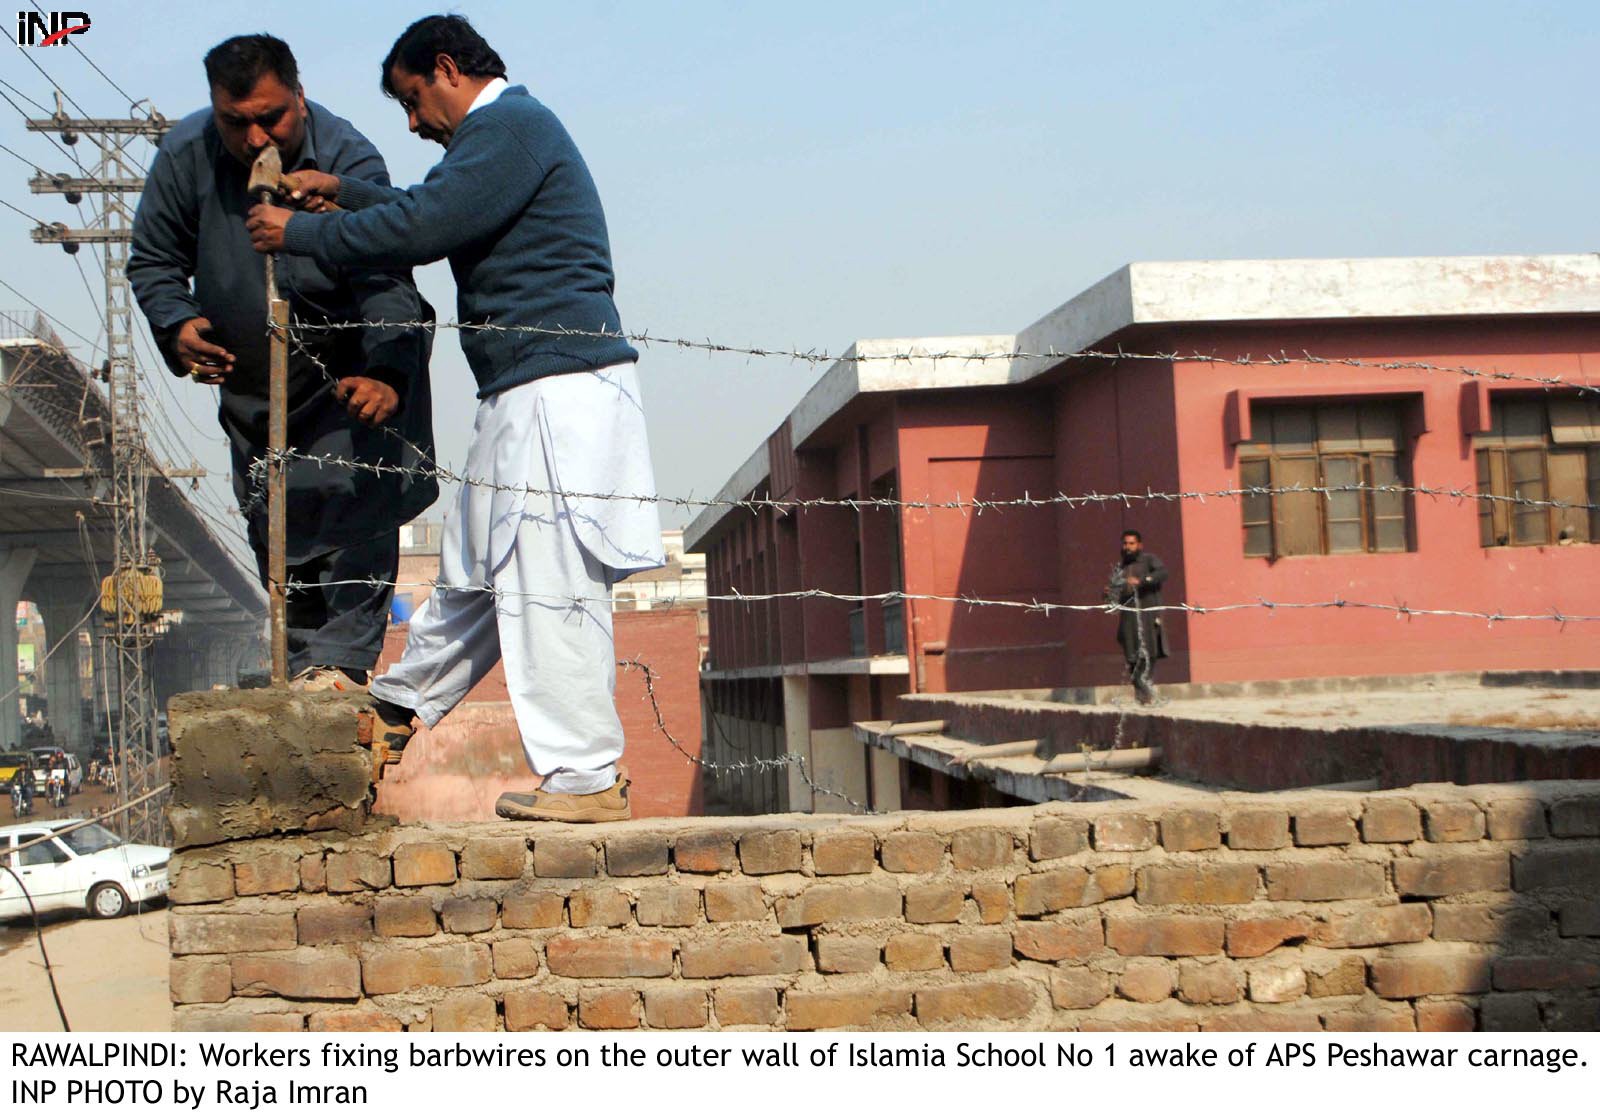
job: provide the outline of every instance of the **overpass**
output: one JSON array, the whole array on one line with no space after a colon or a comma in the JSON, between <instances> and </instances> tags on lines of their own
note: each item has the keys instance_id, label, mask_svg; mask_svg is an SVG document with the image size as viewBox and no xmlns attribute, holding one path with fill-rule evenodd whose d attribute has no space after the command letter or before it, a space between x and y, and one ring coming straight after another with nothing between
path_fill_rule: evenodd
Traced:
<instances>
[{"instance_id":1,"label":"overpass","mask_svg":"<svg viewBox=\"0 0 1600 1119\"><path fill-rule=\"evenodd\" d=\"M93 371L71 355L40 313L0 313L0 643L0 747L21 740L16 613L18 602L32 602L42 614L46 633L44 649L58 649L44 667L42 683L51 726L63 746L86 753L97 728L90 711L105 713L98 642L90 641L94 705L85 711L81 632L97 638L105 629L97 606L101 578L112 571L114 524L111 496L111 410ZM236 683L240 672L261 666L266 598L253 572L246 570L222 542L223 525L216 528L151 454L147 504L149 549L159 557L164 583L164 614L146 663L159 705L175 692Z\"/></svg>"}]
</instances>

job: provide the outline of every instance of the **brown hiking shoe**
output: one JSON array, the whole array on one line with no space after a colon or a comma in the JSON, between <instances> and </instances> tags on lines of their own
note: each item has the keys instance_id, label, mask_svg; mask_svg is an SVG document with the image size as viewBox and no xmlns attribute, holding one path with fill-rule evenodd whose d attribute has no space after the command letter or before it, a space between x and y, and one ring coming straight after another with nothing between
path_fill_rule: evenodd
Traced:
<instances>
[{"instance_id":1,"label":"brown hiking shoe","mask_svg":"<svg viewBox=\"0 0 1600 1119\"><path fill-rule=\"evenodd\" d=\"M372 764L372 782L376 784L381 781L388 767L398 765L402 759L405 748L416 732L410 719L400 722L397 718L385 716L383 708L390 705L379 703L365 710L363 714L370 722L370 745Z\"/></svg>"},{"instance_id":2,"label":"brown hiking shoe","mask_svg":"<svg viewBox=\"0 0 1600 1119\"><path fill-rule=\"evenodd\" d=\"M591 794L552 793L540 790L525 793L505 792L498 799L494 808L500 817L514 820L583 823L617 822L631 819L631 806L628 794L628 780L620 777L610 788Z\"/></svg>"}]
</instances>

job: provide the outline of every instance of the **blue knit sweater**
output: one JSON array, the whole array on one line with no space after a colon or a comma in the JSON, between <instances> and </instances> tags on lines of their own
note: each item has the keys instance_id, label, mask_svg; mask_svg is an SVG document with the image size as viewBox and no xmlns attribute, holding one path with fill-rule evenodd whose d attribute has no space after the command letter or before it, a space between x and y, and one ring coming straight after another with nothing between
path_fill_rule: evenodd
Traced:
<instances>
[{"instance_id":1,"label":"blue knit sweater","mask_svg":"<svg viewBox=\"0 0 1600 1119\"><path fill-rule=\"evenodd\" d=\"M597 189L576 146L555 115L520 86L512 86L491 103L470 113L451 138L445 155L419 186L403 190L349 178L342 179L338 200L345 212L292 215L285 232L285 251L310 256L326 266L404 267L448 257L457 285L460 322L535 329L518 331L462 330L461 344L478 384L480 398L543 376L596 369L638 359L638 353L622 337L606 225ZM608 337L590 337L561 331L600 333Z\"/></svg>"}]
</instances>

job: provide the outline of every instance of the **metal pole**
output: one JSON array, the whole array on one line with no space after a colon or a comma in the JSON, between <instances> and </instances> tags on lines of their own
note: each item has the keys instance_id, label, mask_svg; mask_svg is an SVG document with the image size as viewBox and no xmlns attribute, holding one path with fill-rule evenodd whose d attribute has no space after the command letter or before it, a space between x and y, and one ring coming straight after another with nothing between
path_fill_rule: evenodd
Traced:
<instances>
[{"instance_id":1,"label":"metal pole","mask_svg":"<svg viewBox=\"0 0 1600 1119\"><path fill-rule=\"evenodd\" d=\"M278 297L271 256L267 261L267 283L272 326L270 360L269 405L268 532L268 565L271 653L271 682L275 687L287 684L286 591L286 464L282 456L287 443L288 302Z\"/></svg>"}]
</instances>

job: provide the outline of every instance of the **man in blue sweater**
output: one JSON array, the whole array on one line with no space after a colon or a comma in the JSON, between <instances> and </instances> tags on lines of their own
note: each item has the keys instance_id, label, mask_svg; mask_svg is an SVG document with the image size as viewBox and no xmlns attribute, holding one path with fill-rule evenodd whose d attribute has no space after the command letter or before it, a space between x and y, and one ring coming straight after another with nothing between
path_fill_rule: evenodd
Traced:
<instances>
[{"instance_id":1,"label":"man in blue sweater","mask_svg":"<svg viewBox=\"0 0 1600 1119\"><path fill-rule=\"evenodd\" d=\"M477 383L479 402L465 474L490 485L465 484L446 519L438 587L413 618L402 661L372 683L379 749L394 761L411 735L413 715L431 728L501 659L529 767L544 780L536 792L502 794L496 811L507 818L597 823L631 816L625 781L616 772L624 741L613 698L615 675L609 588L617 578L663 564L659 518L653 503L614 501L586 495L654 493L634 351L621 333L606 226L596 187L578 150L556 117L521 86L508 86L501 59L461 16L430 16L402 33L383 64L383 89L404 107L412 132L445 146L445 156L420 185L407 190L310 171L293 179L301 194L338 203L335 213L299 213L262 205L251 211L248 227L257 251L299 254L326 266L408 267L447 257L456 279L463 348Z\"/></svg>"}]
</instances>

